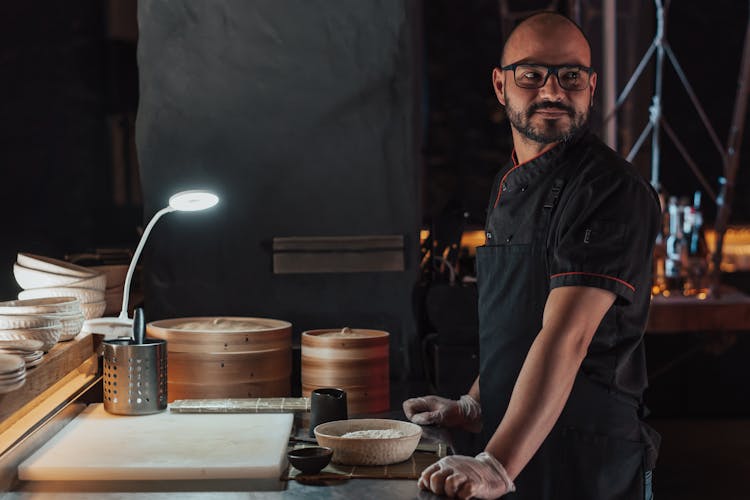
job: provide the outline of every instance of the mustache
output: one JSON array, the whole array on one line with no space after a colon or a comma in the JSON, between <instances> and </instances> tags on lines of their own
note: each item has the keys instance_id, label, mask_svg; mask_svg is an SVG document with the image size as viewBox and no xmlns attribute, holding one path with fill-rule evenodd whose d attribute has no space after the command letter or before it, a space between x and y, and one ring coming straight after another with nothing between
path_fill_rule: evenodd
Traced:
<instances>
[{"instance_id":1,"label":"mustache","mask_svg":"<svg viewBox=\"0 0 750 500\"><path fill-rule=\"evenodd\" d=\"M535 103L529 106L527 113L527 117L529 117L538 111L542 109L556 109L561 110L567 112L571 116L575 116L575 110L571 107L559 102L544 101L546 102Z\"/></svg>"}]
</instances>

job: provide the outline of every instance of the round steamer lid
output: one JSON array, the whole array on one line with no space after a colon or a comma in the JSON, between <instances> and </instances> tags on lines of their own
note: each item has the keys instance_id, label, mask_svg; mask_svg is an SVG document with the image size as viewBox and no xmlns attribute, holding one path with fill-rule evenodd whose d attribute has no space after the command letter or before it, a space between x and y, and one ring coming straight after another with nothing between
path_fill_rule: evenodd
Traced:
<instances>
[{"instance_id":1,"label":"round steamer lid","mask_svg":"<svg viewBox=\"0 0 750 500\"><path fill-rule=\"evenodd\" d=\"M339 329L323 330L314 330L303 333L310 335L314 335L318 337L329 338L353 339L376 338L388 336L388 332L376 330L360 329L354 329L347 327Z\"/></svg>"},{"instance_id":2,"label":"round steamer lid","mask_svg":"<svg viewBox=\"0 0 750 500\"><path fill-rule=\"evenodd\" d=\"M0 374L10 373L15 372L26 366L25 365L25 362L22 357L16 355L4 354L0 354Z\"/></svg>"},{"instance_id":3,"label":"round steamer lid","mask_svg":"<svg viewBox=\"0 0 750 500\"><path fill-rule=\"evenodd\" d=\"M291 324L287 322L273 319L246 317L191 317L187 318L179 318L157 321L149 323L149 326L155 327L187 334L194 333L240 333L265 332L272 330L291 328Z\"/></svg>"}]
</instances>

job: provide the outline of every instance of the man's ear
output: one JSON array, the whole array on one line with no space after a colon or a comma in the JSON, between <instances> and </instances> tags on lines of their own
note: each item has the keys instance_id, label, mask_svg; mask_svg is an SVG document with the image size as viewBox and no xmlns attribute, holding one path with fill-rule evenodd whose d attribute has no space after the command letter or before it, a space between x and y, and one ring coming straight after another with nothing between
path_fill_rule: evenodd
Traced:
<instances>
[{"instance_id":1,"label":"man's ear","mask_svg":"<svg viewBox=\"0 0 750 500\"><path fill-rule=\"evenodd\" d=\"M497 98L501 105L505 106L504 87L504 83L505 83L503 71L499 68L495 67L492 73L492 78L493 88L495 92Z\"/></svg>"},{"instance_id":2,"label":"man's ear","mask_svg":"<svg viewBox=\"0 0 750 500\"><path fill-rule=\"evenodd\" d=\"M598 76L596 72L593 72L590 79L591 99L591 104L593 105L594 96L597 82L597 78Z\"/></svg>"}]
</instances>

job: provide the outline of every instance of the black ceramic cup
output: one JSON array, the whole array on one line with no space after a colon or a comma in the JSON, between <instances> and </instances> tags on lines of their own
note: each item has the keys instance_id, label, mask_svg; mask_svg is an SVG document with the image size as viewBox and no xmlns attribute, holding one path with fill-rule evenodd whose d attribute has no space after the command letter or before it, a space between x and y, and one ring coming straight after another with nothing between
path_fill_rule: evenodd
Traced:
<instances>
[{"instance_id":1,"label":"black ceramic cup","mask_svg":"<svg viewBox=\"0 0 750 500\"><path fill-rule=\"evenodd\" d=\"M348 419L347 408L347 400L345 391L337 388L320 388L312 391L311 396L311 413L309 435L314 438L314 429L317 425L331 421L344 420Z\"/></svg>"}]
</instances>

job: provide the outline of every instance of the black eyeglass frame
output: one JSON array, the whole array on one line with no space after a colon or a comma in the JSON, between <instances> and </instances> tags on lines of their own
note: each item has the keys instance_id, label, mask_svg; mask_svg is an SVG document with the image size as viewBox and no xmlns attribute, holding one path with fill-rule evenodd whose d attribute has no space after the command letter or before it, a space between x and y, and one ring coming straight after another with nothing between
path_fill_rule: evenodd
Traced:
<instances>
[{"instance_id":1,"label":"black eyeglass frame","mask_svg":"<svg viewBox=\"0 0 750 500\"><path fill-rule=\"evenodd\" d=\"M551 65L528 63L514 63L505 66L501 66L500 69L504 71L512 71L515 85L521 88L530 90L537 89L544 87L546 84L550 75L554 74L557 79L559 86L565 90L575 92L585 90L586 86L580 89L568 89L560 82L559 71L561 69L575 68L588 74L589 79L594 71L593 67L589 67L581 65L570 64L562 65ZM546 68L547 72L541 84L535 87L525 87L518 84L516 80L515 70L520 66L533 66Z\"/></svg>"}]
</instances>

